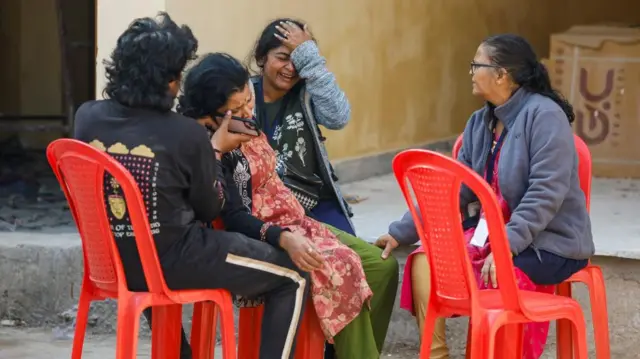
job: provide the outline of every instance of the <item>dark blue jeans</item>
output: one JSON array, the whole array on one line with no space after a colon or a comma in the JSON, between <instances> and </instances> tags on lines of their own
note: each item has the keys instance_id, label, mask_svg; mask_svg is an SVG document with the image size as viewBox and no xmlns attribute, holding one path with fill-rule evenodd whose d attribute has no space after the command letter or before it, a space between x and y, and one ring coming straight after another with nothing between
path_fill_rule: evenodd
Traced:
<instances>
[{"instance_id":1,"label":"dark blue jeans","mask_svg":"<svg viewBox=\"0 0 640 359\"><path fill-rule=\"evenodd\" d=\"M355 236L355 234L350 224L348 219L344 214L339 203L334 199L320 200L317 205L311 210L311 216L317 221L328 224L340 230Z\"/></svg>"},{"instance_id":2,"label":"dark blue jeans","mask_svg":"<svg viewBox=\"0 0 640 359\"><path fill-rule=\"evenodd\" d=\"M565 258L544 250L534 250L531 246L513 258L513 262L515 266L523 271L535 284L542 285L556 285L561 283L570 277L575 273L586 267L588 263L588 259L580 260Z\"/></svg>"}]
</instances>

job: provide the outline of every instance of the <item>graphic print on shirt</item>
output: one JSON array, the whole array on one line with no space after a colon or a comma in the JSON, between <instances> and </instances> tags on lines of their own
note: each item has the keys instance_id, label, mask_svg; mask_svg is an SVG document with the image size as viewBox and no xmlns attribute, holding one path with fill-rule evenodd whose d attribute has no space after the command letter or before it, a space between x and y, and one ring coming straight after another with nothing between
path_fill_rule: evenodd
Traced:
<instances>
[{"instance_id":1,"label":"graphic print on shirt","mask_svg":"<svg viewBox=\"0 0 640 359\"><path fill-rule=\"evenodd\" d=\"M289 149L289 145L288 143L284 143L281 150L275 150L276 154L276 172L279 172L278 173L284 168L284 164L290 159L291 159L293 155L293 151Z\"/></svg>"},{"instance_id":2,"label":"graphic print on shirt","mask_svg":"<svg viewBox=\"0 0 640 359\"><path fill-rule=\"evenodd\" d=\"M119 142L113 144L107 148L102 142L96 139L88 143L98 149L108 153L128 170L135 179L144 201L150 224L152 235L160 234L160 225L157 215L157 204L158 198L156 189L159 164L155 159L155 154L148 146L141 144L130 150L123 144ZM133 238L134 235L129 216L127 214L126 202L120 184L110 175L105 172L104 191L109 210L109 218L114 238Z\"/></svg>"},{"instance_id":3,"label":"graphic print on shirt","mask_svg":"<svg viewBox=\"0 0 640 359\"><path fill-rule=\"evenodd\" d=\"M293 156L294 149L298 157L302 166L306 167L305 159L307 155L307 145L304 137L298 137L297 138L295 143L286 142L280 146L283 135L283 126L286 131L295 131L297 137L304 128L305 124L303 114L300 112L296 112L285 117L285 123L276 127L274 131L273 139L280 149L275 151L277 160L276 165L276 171L279 172L283 169L284 163L287 163Z\"/></svg>"},{"instance_id":4,"label":"graphic print on shirt","mask_svg":"<svg viewBox=\"0 0 640 359\"><path fill-rule=\"evenodd\" d=\"M282 138L282 126L279 125L275 127L274 133L272 139L279 145Z\"/></svg>"},{"instance_id":5,"label":"graphic print on shirt","mask_svg":"<svg viewBox=\"0 0 640 359\"><path fill-rule=\"evenodd\" d=\"M231 151L231 156L238 156L238 161L234 169L233 179L240 193L243 205L247 210L251 211L251 200L248 193L248 183L251 178L249 171L249 166L248 161L244 157L239 149L234 149L236 150Z\"/></svg>"},{"instance_id":6,"label":"graphic print on shirt","mask_svg":"<svg viewBox=\"0 0 640 359\"><path fill-rule=\"evenodd\" d=\"M305 139L303 137L299 137L297 140L295 147L295 150L298 155L301 162L304 167L306 167L305 160L305 156L307 152Z\"/></svg>"},{"instance_id":7,"label":"graphic print on shirt","mask_svg":"<svg viewBox=\"0 0 640 359\"><path fill-rule=\"evenodd\" d=\"M298 136L300 132L304 130L304 119L303 114L299 112L295 112L294 114L286 116L285 119L287 127L285 128L288 130L295 130Z\"/></svg>"},{"instance_id":8,"label":"graphic print on shirt","mask_svg":"<svg viewBox=\"0 0 640 359\"><path fill-rule=\"evenodd\" d=\"M112 194L108 194L108 201L111 212L118 220L122 220L126 212L126 203L122 194L120 191L120 186L116 180L112 177L109 181L112 190Z\"/></svg>"}]
</instances>

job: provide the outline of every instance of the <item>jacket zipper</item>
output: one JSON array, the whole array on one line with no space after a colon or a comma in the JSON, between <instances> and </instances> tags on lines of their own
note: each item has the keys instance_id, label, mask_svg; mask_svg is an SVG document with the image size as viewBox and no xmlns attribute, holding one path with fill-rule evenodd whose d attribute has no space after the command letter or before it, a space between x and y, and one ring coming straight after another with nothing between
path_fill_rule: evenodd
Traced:
<instances>
[{"instance_id":1,"label":"jacket zipper","mask_svg":"<svg viewBox=\"0 0 640 359\"><path fill-rule=\"evenodd\" d=\"M317 156L321 165L321 171L331 185L333 193L349 223L355 233L355 229L351 220L351 212L347 207L341 193L337 187L337 185L333 179L333 176L329 166L327 166L328 159L324 158L319 141L320 137L315 117L312 118L309 113L311 109L306 100L307 89L303 89L300 94L301 98L302 107L305 117L306 122L313 134L313 141Z\"/></svg>"}]
</instances>

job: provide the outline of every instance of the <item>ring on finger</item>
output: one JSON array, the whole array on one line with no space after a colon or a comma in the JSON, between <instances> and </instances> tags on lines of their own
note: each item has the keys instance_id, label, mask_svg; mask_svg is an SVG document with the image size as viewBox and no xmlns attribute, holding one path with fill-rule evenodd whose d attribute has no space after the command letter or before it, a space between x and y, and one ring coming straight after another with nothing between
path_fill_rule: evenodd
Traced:
<instances>
[{"instance_id":1,"label":"ring on finger","mask_svg":"<svg viewBox=\"0 0 640 359\"><path fill-rule=\"evenodd\" d=\"M307 249L307 253L313 253L314 251L312 247L308 247Z\"/></svg>"}]
</instances>

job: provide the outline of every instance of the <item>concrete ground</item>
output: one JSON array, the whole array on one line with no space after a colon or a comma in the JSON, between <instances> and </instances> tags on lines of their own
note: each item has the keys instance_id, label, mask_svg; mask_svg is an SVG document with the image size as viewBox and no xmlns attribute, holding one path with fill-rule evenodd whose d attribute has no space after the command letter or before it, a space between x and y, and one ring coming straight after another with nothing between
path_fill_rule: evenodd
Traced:
<instances>
[{"instance_id":1,"label":"concrete ground","mask_svg":"<svg viewBox=\"0 0 640 359\"><path fill-rule=\"evenodd\" d=\"M20 326L50 328L58 325L69 326L74 314L70 308L76 303L81 270L81 257L79 238L72 227L38 232L3 232L0 236L0 297L0 359L16 358L53 359L68 357L70 344L69 335L53 334L52 329L24 329ZM640 254L640 222L636 220L635 210L640 196L640 181L626 180L598 180L593 182L592 213L593 229L598 257L595 262L603 267L607 283L611 336L612 357L617 359L638 358L640 325L640 284L637 273ZM362 201L354 205L354 219L359 235L367 240L372 241L387 230L388 223L399 218L407 210L393 177L389 175L344 185L345 194L358 197ZM92 307L91 334L85 347L86 358L104 358L113 357L115 303L101 303ZM413 318L406 312L398 309L394 312L388 337L385 358L404 358L415 357L419 338ZM448 320L447 335L453 358L462 358L466 337L466 319ZM575 295L584 308L589 332L590 349L593 350L587 292L580 286L576 286ZM396 255L403 266L409 248L397 250ZM544 358L553 358L554 341L552 336ZM148 342L143 337L140 351L148 354Z\"/></svg>"},{"instance_id":2,"label":"concrete ground","mask_svg":"<svg viewBox=\"0 0 640 359\"><path fill-rule=\"evenodd\" d=\"M70 358L71 354L71 342L67 341L53 340L48 332L39 329L25 330L5 329L0 328L0 358L5 359L55 359ZM84 347L83 355L83 359L100 359L113 358L115 354L115 340L114 336L101 335L88 337ZM150 342L148 338L141 338L139 343L138 358L150 358ZM407 359L416 357L416 353L412 351L407 352L384 355L384 358L393 359ZM215 354L215 358L222 358L221 348L217 347Z\"/></svg>"}]
</instances>

